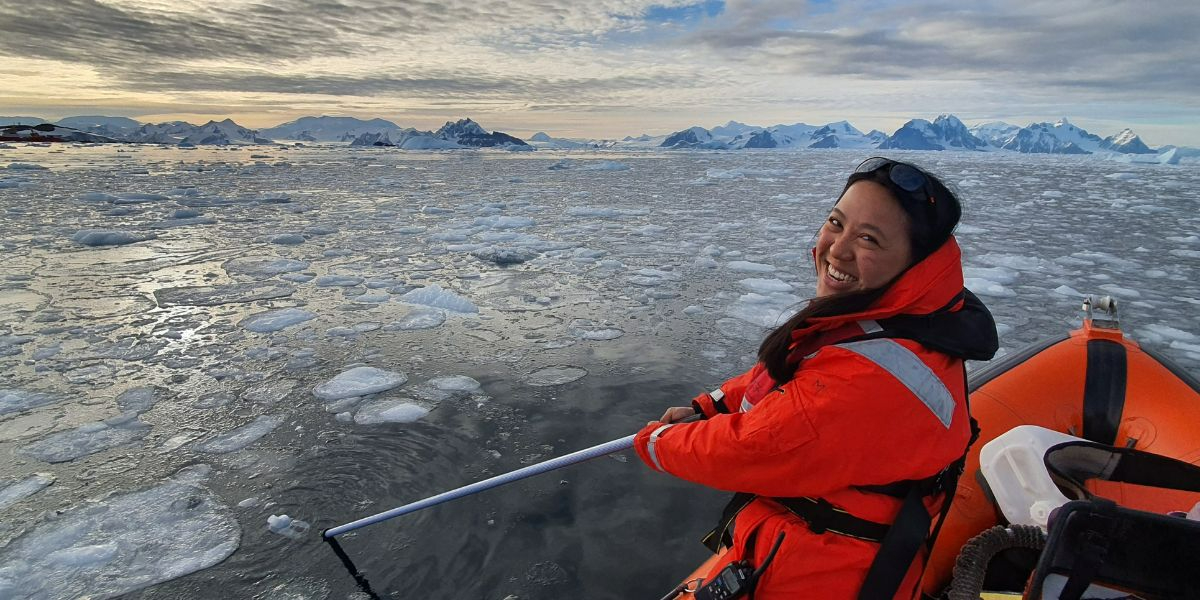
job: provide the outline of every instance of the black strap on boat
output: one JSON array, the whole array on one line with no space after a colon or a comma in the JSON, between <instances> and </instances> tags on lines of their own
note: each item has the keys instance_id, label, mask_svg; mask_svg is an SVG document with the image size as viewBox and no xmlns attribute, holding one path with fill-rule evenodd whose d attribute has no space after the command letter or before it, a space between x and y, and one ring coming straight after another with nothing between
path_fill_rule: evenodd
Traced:
<instances>
[{"instance_id":1,"label":"black strap on boat","mask_svg":"<svg viewBox=\"0 0 1200 600\"><path fill-rule=\"evenodd\" d=\"M1116 444L1117 431L1124 410L1127 380L1127 354L1124 346L1116 341L1102 340L1088 340L1086 348L1087 364L1085 374L1083 405L1083 423L1082 438L1105 444Z\"/></svg>"}]
</instances>

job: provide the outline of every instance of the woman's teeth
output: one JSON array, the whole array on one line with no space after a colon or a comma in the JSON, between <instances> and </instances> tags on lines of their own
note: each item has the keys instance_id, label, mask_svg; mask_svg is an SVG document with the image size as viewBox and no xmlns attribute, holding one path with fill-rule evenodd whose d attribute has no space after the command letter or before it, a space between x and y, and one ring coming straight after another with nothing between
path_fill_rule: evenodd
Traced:
<instances>
[{"instance_id":1,"label":"woman's teeth","mask_svg":"<svg viewBox=\"0 0 1200 600\"><path fill-rule=\"evenodd\" d=\"M834 279L840 282L857 281L857 278L838 270L831 265L827 265L827 274Z\"/></svg>"}]
</instances>

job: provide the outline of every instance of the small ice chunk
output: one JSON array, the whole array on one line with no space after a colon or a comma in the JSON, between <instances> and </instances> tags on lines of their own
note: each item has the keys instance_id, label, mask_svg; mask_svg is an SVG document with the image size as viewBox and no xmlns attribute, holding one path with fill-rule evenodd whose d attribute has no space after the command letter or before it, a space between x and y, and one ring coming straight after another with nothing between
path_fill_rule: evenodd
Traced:
<instances>
[{"instance_id":1,"label":"small ice chunk","mask_svg":"<svg viewBox=\"0 0 1200 600\"><path fill-rule=\"evenodd\" d=\"M18 389L10 389L0 388L0 415L14 412L18 412L62 401L63 398L44 392L36 392Z\"/></svg>"},{"instance_id":2,"label":"small ice chunk","mask_svg":"<svg viewBox=\"0 0 1200 600\"><path fill-rule=\"evenodd\" d=\"M268 529L273 532L294 539L298 539L309 530L310 526L307 522L293 518L285 514L281 515L274 515L268 516Z\"/></svg>"},{"instance_id":3,"label":"small ice chunk","mask_svg":"<svg viewBox=\"0 0 1200 600\"><path fill-rule=\"evenodd\" d=\"M37 459L51 463L66 462L105 450L141 440L149 433L151 426L136 419L136 415L129 413L109 420L90 423L71 431L57 433L22 448L19 452Z\"/></svg>"},{"instance_id":4,"label":"small ice chunk","mask_svg":"<svg viewBox=\"0 0 1200 600\"><path fill-rule=\"evenodd\" d=\"M442 288L438 284L412 290L400 296L399 300L407 303L423 305L459 313L478 313L477 306L465 298Z\"/></svg>"},{"instance_id":5,"label":"small ice chunk","mask_svg":"<svg viewBox=\"0 0 1200 600\"><path fill-rule=\"evenodd\" d=\"M143 386L129 389L121 393L117 398L118 408L123 412L130 412L139 413L147 411L157 402L156 391L154 387L150 386Z\"/></svg>"},{"instance_id":6,"label":"small ice chunk","mask_svg":"<svg viewBox=\"0 0 1200 600\"><path fill-rule=\"evenodd\" d=\"M491 262L498 265L506 265L523 263L537 257L537 252L522 248L489 246L469 252L474 257L484 261Z\"/></svg>"},{"instance_id":7,"label":"small ice chunk","mask_svg":"<svg viewBox=\"0 0 1200 600\"><path fill-rule=\"evenodd\" d=\"M316 386L313 390L313 395L322 400L335 400L385 391L402 385L407 382L408 377L404 373L379 369L374 367L361 366L350 369L323 383Z\"/></svg>"},{"instance_id":8,"label":"small ice chunk","mask_svg":"<svg viewBox=\"0 0 1200 600\"><path fill-rule=\"evenodd\" d=\"M253 314L241 320L239 325L251 331L262 333L276 332L283 329L316 318L316 314L297 308L286 308Z\"/></svg>"},{"instance_id":9,"label":"small ice chunk","mask_svg":"<svg viewBox=\"0 0 1200 600\"><path fill-rule=\"evenodd\" d=\"M328 275L324 275L316 278L314 282L318 287L352 287L361 284L364 280L364 278L356 276Z\"/></svg>"},{"instance_id":10,"label":"small ice chunk","mask_svg":"<svg viewBox=\"0 0 1200 600\"><path fill-rule=\"evenodd\" d=\"M281 245L298 245L302 244L306 241L303 235L294 233L286 233L271 236L267 239L271 243Z\"/></svg>"},{"instance_id":11,"label":"small ice chunk","mask_svg":"<svg viewBox=\"0 0 1200 600\"><path fill-rule=\"evenodd\" d=\"M393 400L379 400L366 403L361 406L353 416L354 422L358 424L401 423L414 422L429 413L429 409L407 401L391 399Z\"/></svg>"},{"instance_id":12,"label":"small ice chunk","mask_svg":"<svg viewBox=\"0 0 1200 600\"><path fill-rule=\"evenodd\" d=\"M264 278L285 273L301 271L308 268L310 263L300 260L269 257L242 257L229 260L222 266L229 274L241 274L259 278Z\"/></svg>"},{"instance_id":13,"label":"small ice chunk","mask_svg":"<svg viewBox=\"0 0 1200 600\"><path fill-rule=\"evenodd\" d=\"M762 278L747 278L739 281L738 283L754 292L765 294L775 292L791 292L794 286L775 278L768 279Z\"/></svg>"},{"instance_id":14,"label":"small ice chunk","mask_svg":"<svg viewBox=\"0 0 1200 600\"><path fill-rule=\"evenodd\" d=\"M745 272L757 272L762 273L773 272L776 270L774 266L766 264L758 263L747 261L730 261L726 266L731 270Z\"/></svg>"},{"instance_id":15,"label":"small ice chunk","mask_svg":"<svg viewBox=\"0 0 1200 600\"><path fill-rule=\"evenodd\" d=\"M577 338L589 340L609 340L616 339L624 335L624 331L616 328L607 323L602 323L584 319L574 319L570 324L568 328L568 333Z\"/></svg>"},{"instance_id":16,"label":"small ice chunk","mask_svg":"<svg viewBox=\"0 0 1200 600\"><path fill-rule=\"evenodd\" d=\"M136 233L128 231L91 229L84 229L76 232L72 237L72 241L90 247L125 245L145 241L151 239L156 239L157 235L153 233Z\"/></svg>"},{"instance_id":17,"label":"small ice chunk","mask_svg":"<svg viewBox=\"0 0 1200 600\"><path fill-rule=\"evenodd\" d=\"M387 325L383 328L385 331L406 330L414 330L427 329L439 326L444 323L446 319L446 315L443 311L435 309L416 309L411 312L395 323Z\"/></svg>"},{"instance_id":18,"label":"small ice chunk","mask_svg":"<svg viewBox=\"0 0 1200 600\"><path fill-rule=\"evenodd\" d=\"M16 482L0 487L0 510L1 510L34 494L48 486L55 481L54 475L47 473L38 473Z\"/></svg>"},{"instance_id":19,"label":"small ice chunk","mask_svg":"<svg viewBox=\"0 0 1200 600\"><path fill-rule=\"evenodd\" d=\"M47 170L50 168L39 164L30 163L13 162L6 166L8 170Z\"/></svg>"},{"instance_id":20,"label":"small ice chunk","mask_svg":"<svg viewBox=\"0 0 1200 600\"><path fill-rule=\"evenodd\" d=\"M263 415L248 424L195 445L197 451L208 453L219 454L227 453L239 450L251 444L269 433L285 421L282 416L272 415Z\"/></svg>"},{"instance_id":21,"label":"small ice chunk","mask_svg":"<svg viewBox=\"0 0 1200 600\"><path fill-rule=\"evenodd\" d=\"M530 373L527 377L527 381L531 386L544 387L560 385L581 379L587 375L588 371L580 367L565 365L557 365L543 368Z\"/></svg>"}]
</instances>

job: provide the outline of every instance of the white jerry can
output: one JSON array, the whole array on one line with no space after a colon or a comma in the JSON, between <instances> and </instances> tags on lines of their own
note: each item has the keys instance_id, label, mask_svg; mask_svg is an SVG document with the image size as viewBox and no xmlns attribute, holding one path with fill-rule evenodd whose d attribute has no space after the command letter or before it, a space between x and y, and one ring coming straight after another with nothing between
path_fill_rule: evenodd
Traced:
<instances>
[{"instance_id":1,"label":"white jerry can","mask_svg":"<svg viewBox=\"0 0 1200 600\"><path fill-rule=\"evenodd\" d=\"M1036 525L1046 530L1050 512L1069 501L1052 480L1044 462L1044 455L1050 447L1066 442L1085 441L1080 438L1037 426L1023 425L1014 428L985 444L980 450L980 463L981 471L990 488L1003 515L1012 524Z\"/></svg>"}]
</instances>

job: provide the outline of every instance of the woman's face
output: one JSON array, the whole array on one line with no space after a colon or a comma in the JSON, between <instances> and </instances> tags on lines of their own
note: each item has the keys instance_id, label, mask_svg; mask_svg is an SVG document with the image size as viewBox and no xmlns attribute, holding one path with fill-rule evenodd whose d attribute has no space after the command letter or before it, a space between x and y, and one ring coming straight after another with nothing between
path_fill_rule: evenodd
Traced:
<instances>
[{"instance_id":1,"label":"woman's face","mask_svg":"<svg viewBox=\"0 0 1200 600\"><path fill-rule=\"evenodd\" d=\"M816 297L881 287L906 269L912 260L908 217L887 188L873 181L860 181L852 184L835 206L818 234L815 251L817 275Z\"/></svg>"}]
</instances>

